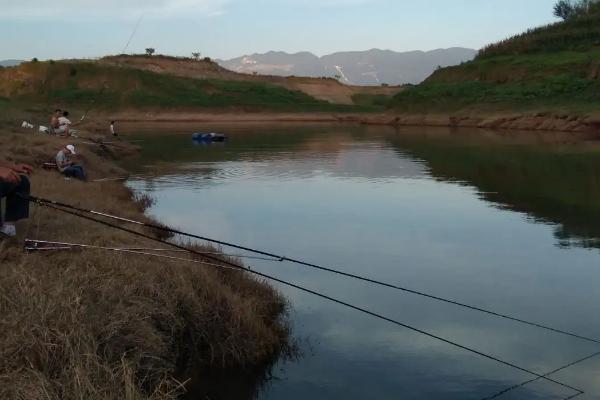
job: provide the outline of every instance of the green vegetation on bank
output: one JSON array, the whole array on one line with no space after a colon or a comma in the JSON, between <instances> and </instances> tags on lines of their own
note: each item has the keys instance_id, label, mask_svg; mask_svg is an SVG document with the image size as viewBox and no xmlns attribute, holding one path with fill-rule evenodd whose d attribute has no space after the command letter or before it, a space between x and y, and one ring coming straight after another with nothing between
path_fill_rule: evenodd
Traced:
<instances>
[{"instance_id":1,"label":"green vegetation on bank","mask_svg":"<svg viewBox=\"0 0 600 400\"><path fill-rule=\"evenodd\" d=\"M482 49L478 58L484 58L505 55L551 52L574 50L585 51L600 45L600 3L590 4L584 9L569 17L565 21L532 29L497 43L491 44Z\"/></svg>"},{"instance_id":2,"label":"green vegetation on bank","mask_svg":"<svg viewBox=\"0 0 600 400\"><path fill-rule=\"evenodd\" d=\"M372 94L360 93L352 96L352 100L354 104L365 107L374 109L381 108L382 109L386 107L389 102L391 97L387 95L383 94Z\"/></svg>"},{"instance_id":3,"label":"green vegetation on bank","mask_svg":"<svg viewBox=\"0 0 600 400\"><path fill-rule=\"evenodd\" d=\"M562 22L535 29L498 43L488 46L482 50L475 60L456 66L438 70L423 83L396 95L390 103L390 108L412 112L435 111L451 112L463 110L478 111L521 111L546 110L576 113L587 113L598 109L600 105L600 4L591 4L585 13L576 15Z\"/></svg>"},{"instance_id":4,"label":"green vegetation on bank","mask_svg":"<svg viewBox=\"0 0 600 400\"><path fill-rule=\"evenodd\" d=\"M239 80L194 79L130 68L107 66L92 62L34 62L21 65L18 69L8 69L0 70L0 78L7 77L0 80L0 95L16 103L25 104L60 104L74 108L85 108L92 105L109 110L136 109L196 109L200 108L213 109L233 108L251 111L284 111L317 112L369 111L374 107L338 105L316 99L300 91L289 90L280 86L268 83Z\"/></svg>"}]
</instances>

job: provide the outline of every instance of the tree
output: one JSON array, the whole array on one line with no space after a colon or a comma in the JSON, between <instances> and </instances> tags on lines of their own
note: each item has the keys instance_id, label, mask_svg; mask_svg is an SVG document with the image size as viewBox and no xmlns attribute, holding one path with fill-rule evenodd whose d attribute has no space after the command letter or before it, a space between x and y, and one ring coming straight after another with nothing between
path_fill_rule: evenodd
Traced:
<instances>
[{"instance_id":1,"label":"tree","mask_svg":"<svg viewBox=\"0 0 600 400\"><path fill-rule=\"evenodd\" d=\"M201 53L199 52L193 52L192 54L192 58L197 61L200 59L201 55Z\"/></svg>"},{"instance_id":2,"label":"tree","mask_svg":"<svg viewBox=\"0 0 600 400\"><path fill-rule=\"evenodd\" d=\"M153 48L146 48L145 51L147 56L151 56L155 53L155 49Z\"/></svg>"},{"instance_id":3,"label":"tree","mask_svg":"<svg viewBox=\"0 0 600 400\"><path fill-rule=\"evenodd\" d=\"M576 7L568 0L561 0L555 4L554 9L554 15L559 18L566 20L570 19L576 12Z\"/></svg>"},{"instance_id":4,"label":"tree","mask_svg":"<svg viewBox=\"0 0 600 400\"><path fill-rule=\"evenodd\" d=\"M576 16L585 14L591 11L593 8L598 6L599 2L598 0L579 0L574 2L573 0L560 0L555 4L554 9L554 15L559 18L566 20L570 19Z\"/></svg>"}]
</instances>

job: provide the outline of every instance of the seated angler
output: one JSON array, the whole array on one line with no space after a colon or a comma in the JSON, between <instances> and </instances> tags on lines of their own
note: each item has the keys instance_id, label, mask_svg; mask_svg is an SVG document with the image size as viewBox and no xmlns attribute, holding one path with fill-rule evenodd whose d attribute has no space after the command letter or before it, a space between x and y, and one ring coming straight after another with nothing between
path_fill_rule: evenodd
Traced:
<instances>
[{"instance_id":1,"label":"seated angler","mask_svg":"<svg viewBox=\"0 0 600 400\"><path fill-rule=\"evenodd\" d=\"M58 119L58 128L53 131L60 136L75 136L76 131L70 128L78 125L83 121L80 121L73 123L68 119L69 115L70 115L68 111L63 111L61 116Z\"/></svg>"},{"instance_id":2,"label":"seated angler","mask_svg":"<svg viewBox=\"0 0 600 400\"><path fill-rule=\"evenodd\" d=\"M6 212L4 217L0 208L0 239L3 237L16 237L16 228L15 223L20 220L28 218L29 214L29 201L18 195L30 195L30 182L28 177L33 171L31 166L24 164L14 164L0 160L0 199L6 198Z\"/></svg>"},{"instance_id":3,"label":"seated angler","mask_svg":"<svg viewBox=\"0 0 600 400\"><path fill-rule=\"evenodd\" d=\"M65 177L71 178L71 177L85 181L87 179L86 174L84 168L80 165L68 159L70 155L77 155L74 145L67 145L57 153L56 158L55 157L58 170L65 175Z\"/></svg>"}]
</instances>

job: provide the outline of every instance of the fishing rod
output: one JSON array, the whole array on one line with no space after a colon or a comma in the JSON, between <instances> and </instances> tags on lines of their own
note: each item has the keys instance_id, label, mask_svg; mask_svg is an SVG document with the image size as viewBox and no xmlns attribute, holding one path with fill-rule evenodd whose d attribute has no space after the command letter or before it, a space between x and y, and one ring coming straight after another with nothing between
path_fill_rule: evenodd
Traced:
<instances>
[{"instance_id":1,"label":"fishing rod","mask_svg":"<svg viewBox=\"0 0 600 400\"><path fill-rule=\"evenodd\" d=\"M80 138L83 138L92 142L94 143L90 143L88 144L93 144L101 146L110 146L115 147L119 149L126 149L128 148L124 146L124 143L132 144L134 143L143 142L143 140L138 140L128 141L124 140L118 141L105 141L102 137L92 138L80 136Z\"/></svg>"},{"instance_id":2,"label":"fishing rod","mask_svg":"<svg viewBox=\"0 0 600 400\"><path fill-rule=\"evenodd\" d=\"M92 210L82 208L51 200L30 196L24 196L27 200L41 204L50 204L88 214L95 215L118 221L145 227L160 231L166 232L205 241L223 246L237 249L260 255L277 259L281 262L288 262L350 278L376 285L381 286L452 305L530 326L590 342L600 344L600 340L588 337L582 335L524 319L475 306L423 292L384 282L374 279L338 270L271 253L205 237L184 232L164 226L138 221Z\"/></svg>"},{"instance_id":3,"label":"fishing rod","mask_svg":"<svg viewBox=\"0 0 600 400\"><path fill-rule=\"evenodd\" d=\"M80 141L76 141L76 143L81 144L83 144L95 146L110 146L122 149L123 147L111 143L107 143L100 141L99 142L93 141L86 141L78 140ZM76 138L83 138L88 140L92 140L93 139L85 138L80 136Z\"/></svg>"},{"instance_id":4,"label":"fishing rod","mask_svg":"<svg viewBox=\"0 0 600 400\"><path fill-rule=\"evenodd\" d=\"M73 248L88 249L110 250L127 252L132 251L159 252L168 252L183 253L188 251L186 250L157 248L138 248L116 247L109 247L92 245L61 242L43 241L41 240L25 239L25 250L32 251L73 250ZM269 261L279 261L278 259L263 257L250 256L239 254L231 254L220 252L215 252L201 251L202 254L209 255L219 255L227 257Z\"/></svg>"},{"instance_id":5,"label":"fishing rod","mask_svg":"<svg viewBox=\"0 0 600 400\"><path fill-rule=\"evenodd\" d=\"M79 122L82 123L86 118L95 105L99 97L102 95L106 88L107 81L104 81L100 90L96 95L93 100L91 104L88 108L84 113ZM130 37L129 38L122 52L124 54L135 35L145 15L146 14L142 14L139 18Z\"/></svg>"},{"instance_id":6,"label":"fishing rod","mask_svg":"<svg viewBox=\"0 0 600 400\"><path fill-rule=\"evenodd\" d=\"M131 178L151 178L155 177L155 175L145 174L138 174L136 175L132 175L117 177L110 177L97 179L89 181L89 182L98 183L104 182L119 181L123 181L127 180Z\"/></svg>"},{"instance_id":7,"label":"fishing rod","mask_svg":"<svg viewBox=\"0 0 600 400\"><path fill-rule=\"evenodd\" d=\"M239 271L239 268L235 268L230 266L224 266L219 264L215 264L207 263L203 261L188 259L184 258L146 252L134 250L113 248L107 247L98 246L78 245L71 245L74 246L78 246L84 248L88 248L92 249L101 250L113 251L121 253L137 255L150 256L158 258L185 262L219 267L224 269L228 269L232 270ZM27 251L33 252L36 251L42 251L55 250L48 248L42 248L27 246L27 242L36 242L31 240L26 239L26 244L24 248Z\"/></svg>"},{"instance_id":8,"label":"fishing rod","mask_svg":"<svg viewBox=\"0 0 600 400\"><path fill-rule=\"evenodd\" d=\"M97 101L100 96L102 95L106 88L106 81L104 81L100 90L96 95L93 100L91 104L88 108L84 113L79 122L80 123L82 123L93 108Z\"/></svg>"},{"instance_id":9,"label":"fishing rod","mask_svg":"<svg viewBox=\"0 0 600 400\"><path fill-rule=\"evenodd\" d=\"M121 53L124 54L138 30L141 23L145 15L146 14L142 14L139 18L128 40Z\"/></svg>"},{"instance_id":10,"label":"fishing rod","mask_svg":"<svg viewBox=\"0 0 600 400\"><path fill-rule=\"evenodd\" d=\"M132 177L126 176L124 177L118 177L104 178L92 180L88 181L91 183L99 183L108 182L121 181L125 181L131 178Z\"/></svg>"},{"instance_id":11,"label":"fishing rod","mask_svg":"<svg viewBox=\"0 0 600 400\"><path fill-rule=\"evenodd\" d=\"M33 196L29 196L21 194L20 197L29 201L55 210L109 227L127 233L179 249L187 251L191 253L212 261L217 262L260 277L298 290L362 313L378 319L420 334L481 357L523 372L536 377L540 379L574 391L576 394L569 397L569 399L584 394L585 392L567 384L542 375L525 368L465 345L461 344L394 319L367 309L302 286L255 270L249 267L243 266L209 255L204 255L198 251L175 243L165 241L161 239L98 219L90 216L66 209L47 201L43 201Z\"/></svg>"}]
</instances>

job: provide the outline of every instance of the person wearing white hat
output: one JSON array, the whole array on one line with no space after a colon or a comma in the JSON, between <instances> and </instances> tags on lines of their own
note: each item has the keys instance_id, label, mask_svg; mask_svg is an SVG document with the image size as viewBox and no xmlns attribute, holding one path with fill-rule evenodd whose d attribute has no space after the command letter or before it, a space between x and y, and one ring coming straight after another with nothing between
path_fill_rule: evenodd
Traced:
<instances>
[{"instance_id":1,"label":"person wearing white hat","mask_svg":"<svg viewBox=\"0 0 600 400\"><path fill-rule=\"evenodd\" d=\"M56 157L56 161L57 167L61 173L63 173L66 177L71 178L71 177L85 181L87 179L86 174L82 166L73 162L74 161L69 160L69 155L76 155L76 148L72 145L67 145L57 153Z\"/></svg>"}]
</instances>

